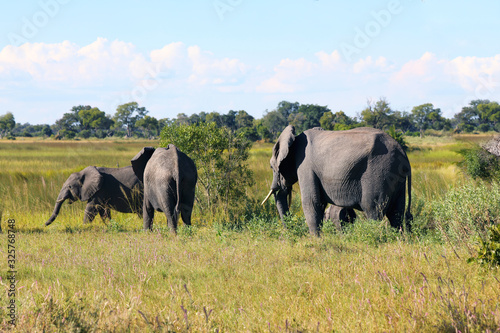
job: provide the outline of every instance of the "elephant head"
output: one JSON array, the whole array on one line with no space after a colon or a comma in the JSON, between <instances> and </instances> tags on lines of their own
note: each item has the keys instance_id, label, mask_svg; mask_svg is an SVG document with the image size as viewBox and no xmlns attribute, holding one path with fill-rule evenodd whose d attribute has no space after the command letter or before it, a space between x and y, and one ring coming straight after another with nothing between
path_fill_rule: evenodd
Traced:
<instances>
[{"instance_id":1,"label":"elephant head","mask_svg":"<svg viewBox=\"0 0 500 333\"><path fill-rule=\"evenodd\" d=\"M95 166L90 166L77 173L71 174L63 185L57 199L53 213L49 219L45 224L47 226L53 222L57 216L64 201L68 200L70 204L78 200L83 201L89 201L101 187L103 182L103 177Z\"/></svg>"},{"instance_id":2,"label":"elephant head","mask_svg":"<svg viewBox=\"0 0 500 333\"><path fill-rule=\"evenodd\" d=\"M294 143L295 141L295 128L290 125L284 129L273 148L273 154L270 161L270 164L273 171L273 180L269 194L267 196L262 203L263 204L268 200L271 195L274 195L278 211L281 219L285 216L289 209L291 203L292 187L298 180L295 159Z\"/></svg>"},{"instance_id":3,"label":"elephant head","mask_svg":"<svg viewBox=\"0 0 500 333\"><path fill-rule=\"evenodd\" d=\"M149 160L155 151L155 148L151 147L144 147L131 161L132 167L134 171L134 172L141 182L144 182L144 172L147 164Z\"/></svg>"}]
</instances>

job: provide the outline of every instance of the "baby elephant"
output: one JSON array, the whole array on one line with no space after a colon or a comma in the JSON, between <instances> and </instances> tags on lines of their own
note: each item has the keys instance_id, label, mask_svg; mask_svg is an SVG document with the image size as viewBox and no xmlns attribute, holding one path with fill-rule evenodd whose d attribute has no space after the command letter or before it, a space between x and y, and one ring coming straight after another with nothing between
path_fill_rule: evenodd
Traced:
<instances>
[{"instance_id":1,"label":"baby elephant","mask_svg":"<svg viewBox=\"0 0 500 333\"><path fill-rule=\"evenodd\" d=\"M103 220L110 218L110 209L125 213L135 213L142 216L143 186L135 174L131 166L119 168L110 168L90 166L81 171L71 174L63 185L56 202L54 210L52 215L44 225L49 226L56 218L64 201L68 200L70 204L78 200L88 202L84 214L84 223L88 223L92 222L98 213Z\"/></svg>"},{"instance_id":2,"label":"baby elephant","mask_svg":"<svg viewBox=\"0 0 500 333\"><path fill-rule=\"evenodd\" d=\"M338 230L341 230L343 225L354 222L356 215L355 211L351 208L339 207L331 204L325 212L324 219L326 220L330 220L334 223Z\"/></svg>"},{"instance_id":3,"label":"baby elephant","mask_svg":"<svg viewBox=\"0 0 500 333\"><path fill-rule=\"evenodd\" d=\"M154 210L162 212L166 215L168 225L171 231L176 232L179 213L181 214L183 222L187 225L191 225L191 217L195 196L195 188L197 181L197 170L194 162L187 155L183 153L173 144L169 144L167 148L162 148L144 147L131 161L134 171L137 176L144 184L143 224L145 230L151 230L154 216Z\"/></svg>"}]
</instances>

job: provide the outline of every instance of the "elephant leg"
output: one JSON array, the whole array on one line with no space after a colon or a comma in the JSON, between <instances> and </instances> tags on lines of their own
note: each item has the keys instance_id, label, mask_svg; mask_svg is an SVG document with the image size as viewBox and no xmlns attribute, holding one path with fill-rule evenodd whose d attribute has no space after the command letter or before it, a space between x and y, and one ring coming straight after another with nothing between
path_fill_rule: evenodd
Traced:
<instances>
[{"instance_id":1,"label":"elephant leg","mask_svg":"<svg viewBox=\"0 0 500 333\"><path fill-rule=\"evenodd\" d=\"M376 195L368 193L363 193L363 197L361 207L365 213L368 219L373 220L382 220L386 212L387 200L381 198L380 195Z\"/></svg>"},{"instance_id":2,"label":"elephant leg","mask_svg":"<svg viewBox=\"0 0 500 333\"><path fill-rule=\"evenodd\" d=\"M176 212L175 208L175 204L174 200L171 200L171 202L167 202L167 209L164 210L165 215L167 220L167 223L169 228L172 232L176 233L177 228L178 216L178 212Z\"/></svg>"},{"instance_id":3,"label":"elephant leg","mask_svg":"<svg viewBox=\"0 0 500 333\"><path fill-rule=\"evenodd\" d=\"M302 196L302 204L304 213L309 230L311 235L319 236L320 231L322 226L322 222L324 215L325 207L326 205L320 202L314 201L308 194Z\"/></svg>"},{"instance_id":4,"label":"elephant leg","mask_svg":"<svg viewBox=\"0 0 500 333\"><path fill-rule=\"evenodd\" d=\"M152 230L152 227L154 215L154 209L150 202L145 198L144 197L143 206L143 226L144 230Z\"/></svg>"},{"instance_id":5,"label":"elephant leg","mask_svg":"<svg viewBox=\"0 0 500 333\"><path fill-rule=\"evenodd\" d=\"M90 201L87 205L84 212L84 222L85 224L90 223L92 223L94 219L98 212L98 210L94 202Z\"/></svg>"},{"instance_id":6,"label":"elephant leg","mask_svg":"<svg viewBox=\"0 0 500 333\"><path fill-rule=\"evenodd\" d=\"M388 218L392 227L399 229L404 226L403 225L405 209L405 191L403 185L403 189L398 191L393 198L390 206L388 207L386 215ZM410 227L409 223L406 223L406 230L410 232Z\"/></svg>"},{"instance_id":7,"label":"elephant leg","mask_svg":"<svg viewBox=\"0 0 500 333\"><path fill-rule=\"evenodd\" d=\"M191 218L195 197L195 192L193 189L188 195L184 195L180 207L181 211L181 215L183 222L187 225L191 225Z\"/></svg>"}]
</instances>

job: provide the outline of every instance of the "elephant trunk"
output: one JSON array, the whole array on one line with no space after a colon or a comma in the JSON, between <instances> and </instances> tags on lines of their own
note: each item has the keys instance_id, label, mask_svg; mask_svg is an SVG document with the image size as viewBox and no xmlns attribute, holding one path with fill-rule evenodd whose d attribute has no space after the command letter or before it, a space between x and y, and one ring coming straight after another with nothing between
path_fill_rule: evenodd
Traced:
<instances>
[{"instance_id":1,"label":"elephant trunk","mask_svg":"<svg viewBox=\"0 0 500 333\"><path fill-rule=\"evenodd\" d=\"M69 198L69 193L68 195L69 190L63 191L65 190L62 190L59 195L56 202L53 212L53 213L50 218L49 218L45 224L45 226L48 226L49 225L55 220L59 213L61 207L64 201Z\"/></svg>"},{"instance_id":2,"label":"elephant trunk","mask_svg":"<svg viewBox=\"0 0 500 333\"><path fill-rule=\"evenodd\" d=\"M275 197L276 205L281 219L282 221L287 213L288 213L289 209L289 205L288 200L289 198L288 191L282 190L275 192Z\"/></svg>"}]
</instances>

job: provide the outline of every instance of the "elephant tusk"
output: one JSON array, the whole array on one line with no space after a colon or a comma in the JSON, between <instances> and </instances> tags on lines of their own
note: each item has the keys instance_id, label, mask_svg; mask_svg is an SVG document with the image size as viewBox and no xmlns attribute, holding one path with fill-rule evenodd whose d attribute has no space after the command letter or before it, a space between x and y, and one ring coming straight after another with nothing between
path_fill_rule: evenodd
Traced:
<instances>
[{"instance_id":1,"label":"elephant tusk","mask_svg":"<svg viewBox=\"0 0 500 333\"><path fill-rule=\"evenodd\" d=\"M275 192L271 189L267 196L266 197L261 204L261 205L265 205L264 204L270 197L270 196Z\"/></svg>"}]
</instances>

